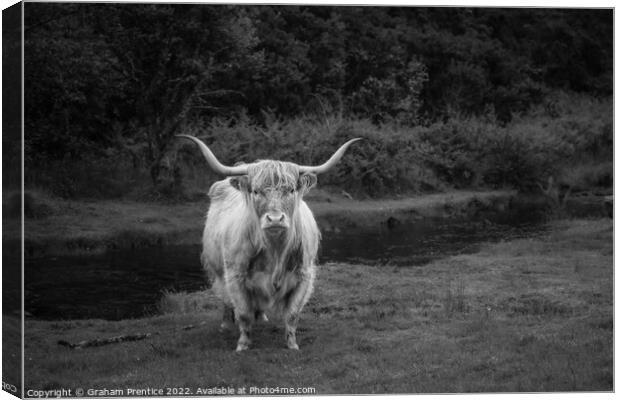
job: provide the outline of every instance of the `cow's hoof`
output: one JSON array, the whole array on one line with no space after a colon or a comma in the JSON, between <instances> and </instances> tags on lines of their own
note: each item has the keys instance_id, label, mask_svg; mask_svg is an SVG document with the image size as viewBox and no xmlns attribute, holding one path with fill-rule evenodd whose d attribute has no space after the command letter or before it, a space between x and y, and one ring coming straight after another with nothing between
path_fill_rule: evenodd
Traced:
<instances>
[{"instance_id":1,"label":"cow's hoof","mask_svg":"<svg viewBox=\"0 0 620 400\"><path fill-rule=\"evenodd\" d=\"M236 352L241 352L249 349L249 345L248 344L244 344L240 343L237 345Z\"/></svg>"},{"instance_id":2,"label":"cow's hoof","mask_svg":"<svg viewBox=\"0 0 620 400\"><path fill-rule=\"evenodd\" d=\"M234 324L230 323L222 323L219 328L220 331L223 332L227 332L233 330L233 329L235 326Z\"/></svg>"}]
</instances>

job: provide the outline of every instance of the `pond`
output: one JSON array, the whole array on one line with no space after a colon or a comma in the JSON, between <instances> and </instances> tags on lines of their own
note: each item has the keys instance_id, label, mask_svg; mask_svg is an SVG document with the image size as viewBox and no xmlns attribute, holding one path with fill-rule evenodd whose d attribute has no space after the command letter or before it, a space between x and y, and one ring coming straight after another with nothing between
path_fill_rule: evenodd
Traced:
<instances>
[{"instance_id":1,"label":"pond","mask_svg":"<svg viewBox=\"0 0 620 400\"><path fill-rule=\"evenodd\" d=\"M102 255L51 257L25 259L25 309L29 317L51 320L98 318L114 320L139 317L156 313L158 301L164 291L196 291L209 287L200 265L200 246L181 246L155 247L136 250L112 251ZM422 265L434 259L461 253L475 252L481 243L530 236L544 229L544 224L539 214L518 214L506 212L486 215L473 219L424 219L414 223L388 224L371 229L342 229L337 232L324 232L319 255L319 263L338 262L400 266Z\"/></svg>"}]
</instances>

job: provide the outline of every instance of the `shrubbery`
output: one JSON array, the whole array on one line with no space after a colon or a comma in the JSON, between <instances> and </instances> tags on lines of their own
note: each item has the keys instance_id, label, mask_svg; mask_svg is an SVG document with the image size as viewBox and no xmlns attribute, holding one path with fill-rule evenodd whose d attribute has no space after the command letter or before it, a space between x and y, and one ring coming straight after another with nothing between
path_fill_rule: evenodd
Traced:
<instances>
[{"instance_id":1,"label":"shrubbery","mask_svg":"<svg viewBox=\"0 0 620 400\"><path fill-rule=\"evenodd\" d=\"M561 177L566 185L577 185L569 179L581 165L588 165L589 176L578 178L590 185L608 186L612 183L609 168L612 158L612 113L610 100L601 101L579 96L555 96L553 114L543 107L521 117L506 125L501 125L491 117L462 118L457 116L428 126L409 127L392 123L377 125L368 120L339 118L334 116L322 118L300 118L284 121L270 117L264 126L253 125L247 120L217 120L205 125L195 124L186 128L186 132L204 139L223 162L232 163L240 161L248 162L263 158L271 158L294 161L303 164L316 164L324 162L338 146L353 137L363 137L363 141L355 143L335 171L321 177L320 183L324 186L334 185L359 195L378 196L412 192L438 191L448 188L511 187L526 191L536 188L550 176ZM185 177L195 177L207 169L199 153L192 145L183 146Z\"/></svg>"},{"instance_id":2,"label":"shrubbery","mask_svg":"<svg viewBox=\"0 0 620 400\"><path fill-rule=\"evenodd\" d=\"M485 117L454 117L426 126L408 126L391 122L376 124L369 120L343 117L335 113L281 120L265 112L262 125L243 116L233 119L214 119L208 122L198 121L183 127L182 132L201 138L223 163L248 162L268 158L292 161L302 164L318 164L324 162L344 142L354 137L365 139L354 144L334 170L320 177L319 185L324 188L334 187L360 197L376 197L402 194L441 191L453 188L516 188L523 191L538 190L538 185L553 175L559 184L581 190L611 186L613 182L612 157L613 140L611 100L597 100L584 96L556 94L545 104L505 125L497 122L491 114ZM209 169L197 148L191 142L176 138L164 158L158 186L151 186L148 164L139 162L140 152L136 151L130 158L126 153L78 162L60 162L28 168L26 176L27 186L42 188L64 197L129 197L141 199L187 200L203 196L212 182L220 178Z\"/></svg>"}]
</instances>

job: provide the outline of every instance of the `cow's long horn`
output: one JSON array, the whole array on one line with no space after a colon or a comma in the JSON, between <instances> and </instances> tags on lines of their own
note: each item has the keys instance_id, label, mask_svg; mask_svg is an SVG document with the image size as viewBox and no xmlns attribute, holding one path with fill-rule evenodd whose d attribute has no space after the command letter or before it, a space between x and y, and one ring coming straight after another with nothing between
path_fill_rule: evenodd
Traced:
<instances>
[{"instance_id":1,"label":"cow's long horn","mask_svg":"<svg viewBox=\"0 0 620 400\"><path fill-rule=\"evenodd\" d=\"M337 164L344 154L349 146L353 143L362 139L360 138L355 138L348 141L339 148L331 157L328 161L321 165L317 166L299 166L299 173L313 173L318 174L325 173Z\"/></svg>"},{"instance_id":2,"label":"cow's long horn","mask_svg":"<svg viewBox=\"0 0 620 400\"><path fill-rule=\"evenodd\" d=\"M248 170L247 165L242 165L230 167L231 166L226 166L220 163L210 149L202 141L195 137L188 135L176 135L177 137L181 137L189 139L196 143L199 147L202 153L210 167L216 172L220 174L228 176L235 175L242 175L247 174Z\"/></svg>"}]
</instances>

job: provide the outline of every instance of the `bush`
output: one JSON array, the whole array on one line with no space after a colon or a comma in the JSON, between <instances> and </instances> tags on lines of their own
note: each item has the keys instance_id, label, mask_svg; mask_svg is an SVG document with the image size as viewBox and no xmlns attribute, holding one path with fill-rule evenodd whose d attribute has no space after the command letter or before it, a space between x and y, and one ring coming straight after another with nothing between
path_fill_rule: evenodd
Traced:
<instances>
[{"instance_id":1,"label":"bush","mask_svg":"<svg viewBox=\"0 0 620 400\"><path fill-rule=\"evenodd\" d=\"M455 115L446 120L426 126L411 126L393 121L376 124L367 119L343 117L337 114L327 114L282 120L265 111L259 124L242 115L234 118L195 121L181 128L182 133L200 137L223 163L252 162L259 159L276 159L304 164L320 164L326 161L338 147L351 138L360 137L364 139L352 145L336 168L318 179L321 187L336 187L360 197L369 196L373 197L412 193L439 191L451 188L510 187L525 191L536 190L552 176L562 185L585 189L613 185L613 117L611 99L602 100L589 97L557 93L551 95L545 104L505 124L498 123L491 109L484 117L464 117ZM220 178L209 169L196 146L187 140L175 139L170 156L166 157L168 174L160 174L162 180L154 187L145 163L122 154L85 161L59 161L28 165L26 184L47 188L54 194L65 197L130 197L143 199L192 200L205 195L211 183Z\"/></svg>"},{"instance_id":2,"label":"bush","mask_svg":"<svg viewBox=\"0 0 620 400\"><path fill-rule=\"evenodd\" d=\"M413 191L442 190L445 186L425 163L426 145L416 139L412 129L388 125L377 126L366 120L347 120L330 117L322 123L311 118L299 118L286 121L267 119L265 126L254 125L245 120L216 120L207 125L194 125L187 127L186 133L201 137L223 163L248 162L267 158L291 161L301 164L320 164L326 161L338 147L351 138L360 137L365 139L351 146L346 155L333 171L320 177L320 185L325 186L336 186L357 194L375 196ZM182 145L184 165L182 169L187 179L194 180L196 168L207 169L201 154L191 145ZM208 172L209 178L217 178Z\"/></svg>"}]
</instances>

